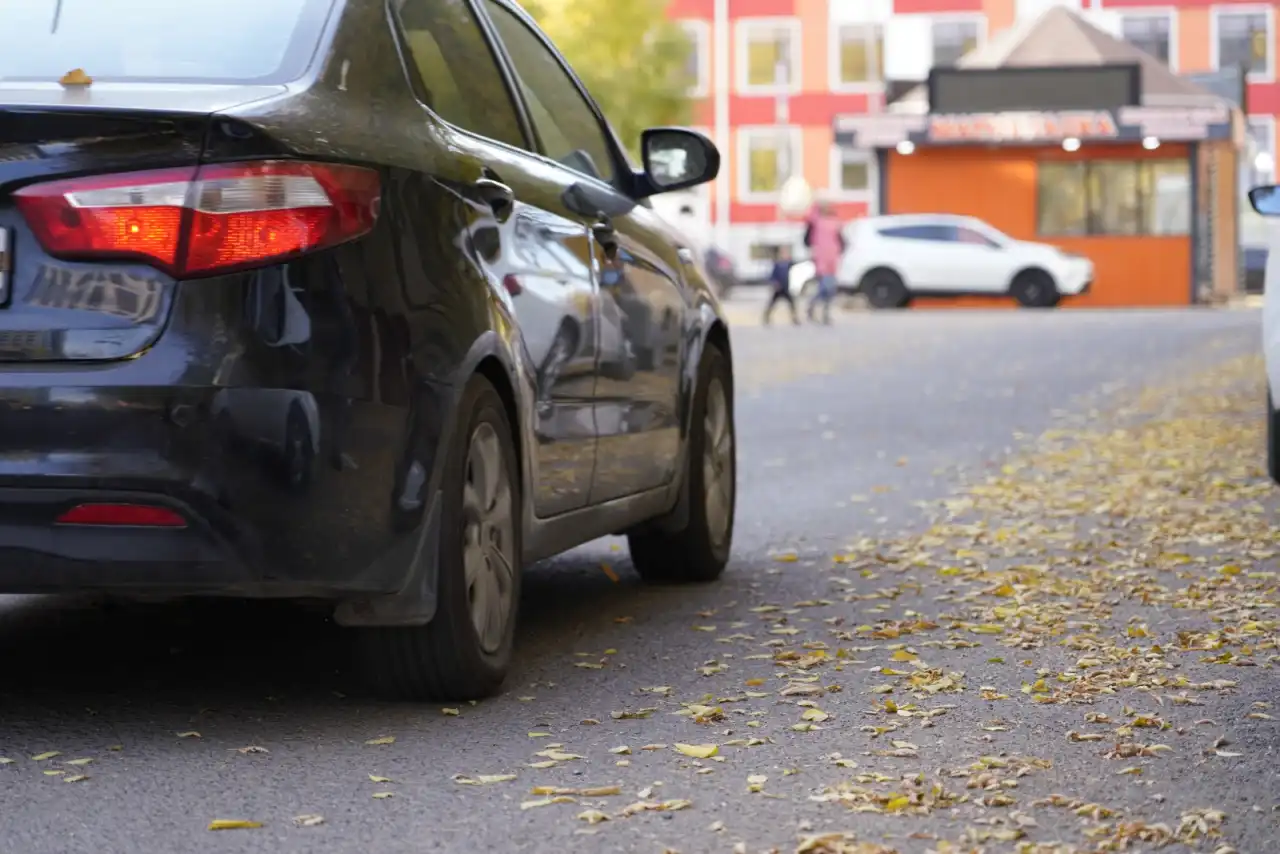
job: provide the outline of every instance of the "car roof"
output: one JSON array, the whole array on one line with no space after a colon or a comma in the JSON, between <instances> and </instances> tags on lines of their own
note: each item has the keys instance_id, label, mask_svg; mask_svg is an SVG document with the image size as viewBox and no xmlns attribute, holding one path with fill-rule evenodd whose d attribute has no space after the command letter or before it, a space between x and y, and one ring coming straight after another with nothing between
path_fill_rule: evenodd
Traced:
<instances>
[{"instance_id":1,"label":"car roof","mask_svg":"<svg viewBox=\"0 0 1280 854\"><path fill-rule=\"evenodd\" d=\"M973 217L961 215L941 213L934 214L915 214L881 215L864 218L861 222L878 229L897 227L905 227L919 225L965 225L975 223L986 224Z\"/></svg>"}]
</instances>

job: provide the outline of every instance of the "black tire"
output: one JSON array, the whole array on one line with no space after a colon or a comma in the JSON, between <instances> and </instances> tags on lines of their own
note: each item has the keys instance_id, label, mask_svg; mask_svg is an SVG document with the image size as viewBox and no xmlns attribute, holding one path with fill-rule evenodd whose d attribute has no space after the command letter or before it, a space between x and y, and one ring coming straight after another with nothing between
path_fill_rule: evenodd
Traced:
<instances>
[{"instance_id":1,"label":"black tire","mask_svg":"<svg viewBox=\"0 0 1280 854\"><path fill-rule=\"evenodd\" d=\"M894 309L906 307L910 300L910 294L900 275L889 269L876 269L867 273L860 285L860 289L871 306L878 309Z\"/></svg>"},{"instance_id":2,"label":"black tire","mask_svg":"<svg viewBox=\"0 0 1280 854\"><path fill-rule=\"evenodd\" d=\"M1267 471L1273 482L1280 484L1280 414L1276 411L1270 390L1268 390L1267 399L1266 443L1267 449Z\"/></svg>"},{"instance_id":3,"label":"black tire","mask_svg":"<svg viewBox=\"0 0 1280 854\"><path fill-rule=\"evenodd\" d=\"M1054 280L1050 274L1041 270L1027 270L1018 274L1011 283L1010 292L1021 306L1029 308L1050 308L1059 304L1061 297Z\"/></svg>"},{"instance_id":4,"label":"black tire","mask_svg":"<svg viewBox=\"0 0 1280 854\"><path fill-rule=\"evenodd\" d=\"M460 401L461 425L447 453L443 478L436 614L426 626L363 629L361 650L366 672L379 694L395 699L446 701L479 700L497 693L503 684L510 666L520 597L521 501L512 427L497 391L485 377L475 375L468 384ZM469 452L473 437L487 424L497 435L511 499L513 554L509 616L503 629L501 641L493 651L485 651L470 614L470 598L463 561L466 524L463 496L468 477Z\"/></svg>"},{"instance_id":5,"label":"black tire","mask_svg":"<svg viewBox=\"0 0 1280 854\"><path fill-rule=\"evenodd\" d=\"M689 504L687 524L681 530L671 531L654 526L630 533L628 539L633 566L644 581L658 583L704 583L716 580L723 572L730 556L736 499L736 430L733 414L733 380L730 365L724 354L714 346L708 346L699 365L699 377L694 399L685 476L688 481ZM704 467L707 450L706 422L708 399L714 386L722 390L725 407L725 426L728 432L727 462L721 468L728 476L727 519L715 526L724 530L713 530L708 511L708 488Z\"/></svg>"}]
</instances>

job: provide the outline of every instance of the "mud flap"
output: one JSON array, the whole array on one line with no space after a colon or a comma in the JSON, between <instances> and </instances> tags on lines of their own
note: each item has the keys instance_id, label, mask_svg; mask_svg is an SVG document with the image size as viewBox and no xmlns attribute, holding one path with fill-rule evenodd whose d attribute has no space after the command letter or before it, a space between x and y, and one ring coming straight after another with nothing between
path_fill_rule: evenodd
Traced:
<instances>
[{"instance_id":1,"label":"mud flap","mask_svg":"<svg viewBox=\"0 0 1280 854\"><path fill-rule=\"evenodd\" d=\"M365 596L340 603L334 611L334 622L345 627L401 627L427 625L435 615L438 599L438 559L439 555L442 495L437 489L433 496L417 537L407 537L395 548L378 562L390 576L397 567L409 566L408 582L400 592L388 595Z\"/></svg>"}]
</instances>

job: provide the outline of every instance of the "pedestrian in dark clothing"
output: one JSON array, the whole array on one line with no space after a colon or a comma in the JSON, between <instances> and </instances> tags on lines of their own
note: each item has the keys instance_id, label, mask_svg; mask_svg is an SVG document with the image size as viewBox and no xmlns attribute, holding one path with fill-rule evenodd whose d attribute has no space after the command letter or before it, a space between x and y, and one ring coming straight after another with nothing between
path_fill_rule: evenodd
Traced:
<instances>
[{"instance_id":1,"label":"pedestrian in dark clothing","mask_svg":"<svg viewBox=\"0 0 1280 854\"><path fill-rule=\"evenodd\" d=\"M780 246L775 253L775 259L770 279L773 290L763 318L764 325L769 325L773 309L778 302L786 302L789 306L793 324L799 325L799 319L795 302L790 290L790 275L793 265L790 249L786 246Z\"/></svg>"}]
</instances>

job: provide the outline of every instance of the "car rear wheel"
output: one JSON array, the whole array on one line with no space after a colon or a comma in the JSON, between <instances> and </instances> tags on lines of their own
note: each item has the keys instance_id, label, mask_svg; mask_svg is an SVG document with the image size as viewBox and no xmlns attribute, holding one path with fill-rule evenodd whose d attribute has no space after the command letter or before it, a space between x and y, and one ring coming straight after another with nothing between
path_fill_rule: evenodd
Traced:
<instances>
[{"instance_id":1,"label":"car rear wheel","mask_svg":"<svg viewBox=\"0 0 1280 854\"><path fill-rule=\"evenodd\" d=\"M1277 413L1270 390L1267 392L1267 413L1266 434L1267 456L1267 471L1273 482L1280 484L1280 413Z\"/></svg>"},{"instance_id":2,"label":"car rear wheel","mask_svg":"<svg viewBox=\"0 0 1280 854\"><path fill-rule=\"evenodd\" d=\"M901 277L892 270L881 269L871 271L865 276L861 285L861 289L870 305L878 309L889 309L905 307L909 303L910 295Z\"/></svg>"},{"instance_id":3,"label":"car rear wheel","mask_svg":"<svg viewBox=\"0 0 1280 854\"><path fill-rule=\"evenodd\" d=\"M1039 270L1028 270L1017 275L1012 283L1011 292L1021 306L1033 308L1047 308L1056 306L1061 299L1054 279L1046 272Z\"/></svg>"},{"instance_id":4,"label":"car rear wheel","mask_svg":"<svg viewBox=\"0 0 1280 854\"><path fill-rule=\"evenodd\" d=\"M709 345L702 359L692 412L693 422L689 440L686 473L689 503L687 524L678 531L649 528L629 535L630 554L636 571L644 581L663 583L712 582L722 574L730 554L736 502L736 431L733 412L732 377L729 362L719 349Z\"/></svg>"},{"instance_id":5,"label":"car rear wheel","mask_svg":"<svg viewBox=\"0 0 1280 854\"><path fill-rule=\"evenodd\" d=\"M520 591L520 500L513 432L498 393L487 379L476 375L468 385L461 401L462 423L448 454L442 485L443 500L438 561L437 611L428 625L367 629L363 646L366 669L380 693L399 699L473 701L498 692L510 666Z\"/></svg>"}]
</instances>

